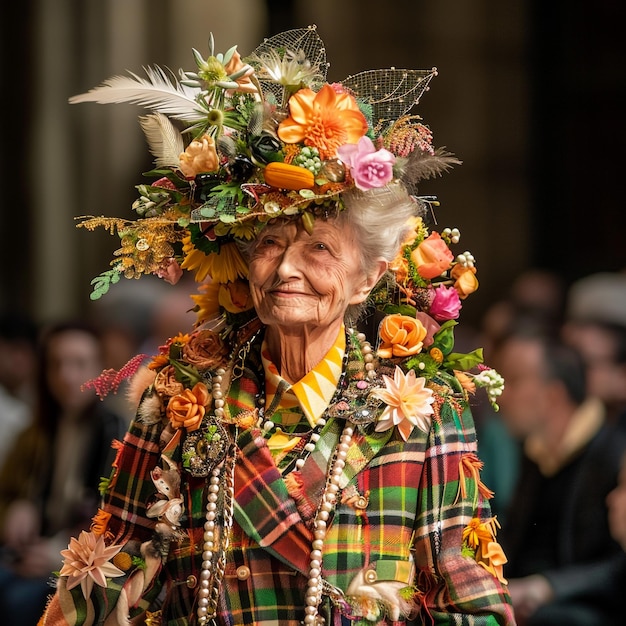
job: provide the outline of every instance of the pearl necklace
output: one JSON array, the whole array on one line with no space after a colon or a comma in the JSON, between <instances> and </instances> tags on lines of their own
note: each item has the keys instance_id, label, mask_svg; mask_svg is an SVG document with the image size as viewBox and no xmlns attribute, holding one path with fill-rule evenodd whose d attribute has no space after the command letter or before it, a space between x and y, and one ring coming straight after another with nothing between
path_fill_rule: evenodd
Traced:
<instances>
[{"instance_id":1,"label":"pearl necklace","mask_svg":"<svg viewBox=\"0 0 626 626\"><path fill-rule=\"evenodd\" d=\"M340 482L354 430L352 424L348 422L344 428L334 455L334 459L327 477L325 488L321 498L321 502L314 520L314 537L310 554L310 564L307 587L304 624L308 625L323 624L325 620L318 614L318 607L321 600L323 588L322 570L323 546L327 531L327 523L336 504Z\"/></svg>"},{"instance_id":2,"label":"pearl necklace","mask_svg":"<svg viewBox=\"0 0 626 626\"><path fill-rule=\"evenodd\" d=\"M203 539L203 553L197 604L198 623L202 626L215 617L220 585L224 570L229 531L231 526L234 494L233 476L236 453L233 449L224 462L211 470L208 491ZM319 505L313 523L313 539L311 548L303 625L322 625L325 621L318 611L324 588L322 573L323 547L327 532L327 523L336 504L341 479L355 426L347 420L335 450ZM222 537L219 548L220 556L214 561L216 547L215 530L220 488L223 481L222 471L225 465L230 465L230 478L224 503L224 522L220 533ZM212 378L212 394L215 417L221 421L224 417L224 396L221 387L225 370L220 367ZM365 369L365 377L371 380L375 377L373 349L361 332L355 335L360 345ZM303 449L306 456L315 449L320 434L316 431ZM267 434L275 425L269 419L261 425ZM300 457L295 464L297 470L305 464L305 457ZM322 415L315 426L321 428L327 423Z\"/></svg>"}]
</instances>

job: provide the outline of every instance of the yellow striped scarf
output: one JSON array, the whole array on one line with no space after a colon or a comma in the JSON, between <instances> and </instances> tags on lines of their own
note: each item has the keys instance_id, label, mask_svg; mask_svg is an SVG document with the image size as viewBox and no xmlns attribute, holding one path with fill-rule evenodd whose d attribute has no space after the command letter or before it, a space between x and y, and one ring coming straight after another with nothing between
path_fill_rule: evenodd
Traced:
<instances>
[{"instance_id":1,"label":"yellow striped scarf","mask_svg":"<svg viewBox=\"0 0 626 626\"><path fill-rule=\"evenodd\" d=\"M329 404L334 394L342 372L342 363L346 348L345 329L343 324L334 344L322 360L300 380L290 385L282 378L269 356L265 342L261 351L265 377L266 399L265 407L269 407L277 401L276 412L280 411L281 423L285 426L290 426L298 423L304 415L309 425L313 428ZM270 438L268 444L271 450L286 452L296 445L299 439L278 430ZM283 390L280 398L276 401L275 396L279 392L279 387Z\"/></svg>"}]
</instances>

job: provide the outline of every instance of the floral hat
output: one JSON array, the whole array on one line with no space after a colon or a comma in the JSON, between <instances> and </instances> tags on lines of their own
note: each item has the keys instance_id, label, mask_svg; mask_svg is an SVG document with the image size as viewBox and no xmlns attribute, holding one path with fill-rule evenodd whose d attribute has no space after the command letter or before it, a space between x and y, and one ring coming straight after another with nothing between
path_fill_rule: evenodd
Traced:
<instances>
[{"instance_id":1,"label":"floral hat","mask_svg":"<svg viewBox=\"0 0 626 626\"><path fill-rule=\"evenodd\" d=\"M139 195L132 207L136 219L109 217L81 217L78 226L92 230L101 226L120 236L121 246L115 252L110 269L93 280L92 300L100 297L122 277L137 278L144 274L155 274L173 283L179 279L184 269L193 273L200 284L209 279L211 284L198 298L200 319L206 312L203 305L218 296L220 308L234 313L248 306L246 279L248 269L237 248L236 240L252 239L273 217L299 215L309 228L318 213L342 208L341 193L352 186L365 190L399 180L415 195L419 180L441 174L458 161L447 151L432 147L432 133L419 116L410 113L437 70L369 70L335 83L326 82L327 65L325 47L315 27L286 31L266 40L244 60L234 46L225 53L215 53L213 35L209 41L208 57L193 49L197 69L174 76L159 67L146 68L146 78L133 74L113 77L86 93L71 98L69 102L136 103L151 111L139 118L156 167L145 174L146 182L136 186Z\"/></svg>"},{"instance_id":2,"label":"floral hat","mask_svg":"<svg viewBox=\"0 0 626 626\"><path fill-rule=\"evenodd\" d=\"M78 226L91 230L103 226L122 240L108 269L93 280L92 300L99 298L121 279L155 274L174 284L188 270L200 285L193 298L198 327L206 324L224 335L254 316L247 277L249 269L237 243L253 239L270 220L279 217L298 217L309 231L317 216L343 210L342 193L355 187L364 191L394 182L403 185L418 204L410 235L386 276L370 295L373 305L389 314L381 327L380 357L409 359L411 367L425 375L439 370L466 371L482 363L482 352L455 354L452 331L465 298L478 288L474 256L467 250L455 256L450 249L459 243L460 233L455 227L432 232L418 215L437 202L433 196L418 196L416 187L421 180L441 175L460 161L444 148L434 148L432 131L413 110L437 70L386 69L365 71L333 84L326 82L326 51L315 27L286 31L266 40L244 59L234 46L224 53L216 53L212 34L207 57L194 48L195 71L180 70L178 77L158 67L146 68L146 76L116 76L69 102L135 103L151 111L139 118L156 167L145 174L147 181L136 186L139 196L132 206L137 218L81 217ZM483 380L484 385L496 389L493 400L502 384L498 381Z\"/></svg>"}]
</instances>

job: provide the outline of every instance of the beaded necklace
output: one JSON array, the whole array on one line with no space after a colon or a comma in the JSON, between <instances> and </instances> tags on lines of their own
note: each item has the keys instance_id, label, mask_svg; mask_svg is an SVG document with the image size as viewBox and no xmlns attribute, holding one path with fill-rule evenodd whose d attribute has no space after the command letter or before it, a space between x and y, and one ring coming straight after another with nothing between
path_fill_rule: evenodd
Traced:
<instances>
[{"instance_id":1,"label":"beaded necklace","mask_svg":"<svg viewBox=\"0 0 626 626\"><path fill-rule=\"evenodd\" d=\"M341 377L333 399L311 433L309 440L295 459L282 471L301 468L319 440L321 430L330 418L344 418L346 422L330 462L325 485L313 522L313 539L311 547L303 625L324 624L324 618L319 615L318 608L327 585L322 577L323 548L328 523L337 501L337 495L355 425L373 421L382 402L368 398L376 378L373 349L363 334L348 330L348 338ZM222 424L215 428L218 435L215 442L220 454L210 455L214 464L210 470L204 529L202 562L196 612L199 624L204 625L215 619L220 586L224 571L229 532L233 522L234 490L234 469L237 452L235 443L228 445L222 439L226 432ZM226 371L219 368L211 379L215 423L224 421L224 395L222 384ZM276 425L266 417L261 396L257 426L268 436ZM239 352L242 360L232 369L243 373L244 361L250 349L250 344L258 337L256 333ZM221 503L223 507L222 531L216 534L216 521Z\"/></svg>"}]
</instances>

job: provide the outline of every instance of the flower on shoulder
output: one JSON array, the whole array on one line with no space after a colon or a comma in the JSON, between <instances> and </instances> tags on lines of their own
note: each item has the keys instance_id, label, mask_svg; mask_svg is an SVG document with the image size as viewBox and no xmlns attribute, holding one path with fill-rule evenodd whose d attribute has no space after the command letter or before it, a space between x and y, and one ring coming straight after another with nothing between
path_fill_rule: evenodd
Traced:
<instances>
[{"instance_id":1,"label":"flower on shoulder","mask_svg":"<svg viewBox=\"0 0 626 626\"><path fill-rule=\"evenodd\" d=\"M288 103L290 116L281 122L278 128L278 137L287 144L299 143L318 148L321 160L332 159L337 156L337 150L341 145L357 142L368 130L367 122L354 97L347 93L340 93L327 83L317 93L308 88L300 89L290 98Z\"/></svg>"},{"instance_id":2,"label":"flower on shoulder","mask_svg":"<svg viewBox=\"0 0 626 626\"><path fill-rule=\"evenodd\" d=\"M483 522L478 518L472 518L463 531L462 537L467 547L475 552L475 558L476 562L488 571L504 584L508 584L503 575L503 567L508 560L501 546L496 540L496 533L499 526L498 520L494 517L488 520Z\"/></svg>"},{"instance_id":3,"label":"flower on shoulder","mask_svg":"<svg viewBox=\"0 0 626 626\"><path fill-rule=\"evenodd\" d=\"M66 550L61 551L61 556L65 559L60 572L60 576L67 576L67 590L72 589L80 584L84 597L88 598L93 588L94 583L106 589L108 578L121 576L125 573L109 561L121 550L122 546L118 545L107 546L103 536L82 530L78 539L72 537Z\"/></svg>"},{"instance_id":4,"label":"flower on shoulder","mask_svg":"<svg viewBox=\"0 0 626 626\"><path fill-rule=\"evenodd\" d=\"M176 377L176 368L171 365L167 365L158 372L153 383L155 389L160 395L169 396L174 396L183 392L185 386Z\"/></svg>"},{"instance_id":5,"label":"flower on shoulder","mask_svg":"<svg viewBox=\"0 0 626 626\"><path fill-rule=\"evenodd\" d=\"M447 244L438 232L432 232L429 236L420 243L411 254L411 258L417 269L418 274L424 279L429 280L441 275L451 267L454 257Z\"/></svg>"},{"instance_id":6,"label":"flower on shoulder","mask_svg":"<svg viewBox=\"0 0 626 626\"><path fill-rule=\"evenodd\" d=\"M350 169L357 188L364 190L384 186L393 179L393 168L396 158L392 153L384 148L377 150L371 139L363 135L356 144L346 144L338 148L337 153L339 157Z\"/></svg>"},{"instance_id":7,"label":"flower on shoulder","mask_svg":"<svg viewBox=\"0 0 626 626\"><path fill-rule=\"evenodd\" d=\"M425 432L429 432L431 417L434 412L432 405L434 400L432 389L425 387L426 379L421 377L417 378L414 371L410 370L405 374L400 367L396 367L393 379L383 374L386 388L373 390L372 395L384 401L387 405L379 418L375 428L376 432L382 432L397 426L401 436L406 441L413 430L416 426Z\"/></svg>"},{"instance_id":8,"label":"flower on shoulder","mask_svg":"<svg viewBox=\"0 0 626 626\"><path fill-rule=\"evenodd\" d=\"M151 361L147 367L151 370L155 370L157 371L169 364L169 356L166 354L158 354L153 357Z\"/></svg>"},{"instance_id":9,"label":"flower on shoulder","mask_svg":"<svg viewBox=\"0 0 626 626\"><path fill-rule=\"evenodd\" d=\"M166 413L174 429L186 428L189 431L194 431L199 428L211 398L208 388L203 382L197 382L192 389L186 389L181 393L170 398L167 406Z\"/></svg>"},{"instance_id":10,"label":"flower on shoulder","mask_svg":"<svg viewBox=\"0 0 626 626\"><path fill-rule=\"evenodd\" d=\"M460 264L456 264L450 274L452 279L454 279L454 287L462 300L478 289L479 284L476 275L476 267L466 267Z\"/></svg>"},{"instance_id":11,"label":"flower on shoulder","mask_svg":"<svg viewBox=\"0 0 626 626\"><path fill-rule=\"evenodd\" d=\"M455 288L441 284L433 289L434 294L429 311L430 315L436 320L440 322L458 318L462 306L460 296Z\"/></svg>"},{"instance_id":12,"label":"flower on shoulder","mask_svg":"<svg viewBox=\"0 0 626 626\"><path fill-rule=\"evenodd\" d=\"M377 351L378 356L382 358L407 357L419 353L422 349L424 340L427 334L427 330L420 321L413 317L399 314L393 314L387 316L382 320L379 333L381 340L381 344Z\"/></svg>"},{"instance_id":13,"label":"flower on shoulder","mask_svg":"<svg viewBox=\"0 0 626 626\"><path fill-rule=\"evenodd\" d=\"M191 335L190 339L183 348L182 355L184 360L191 365L196 367L202 370L221 365L227 356L228 350L221 337L218 333L208 329L204 329L196 332Z\"/></svg>"}]
</instances>

